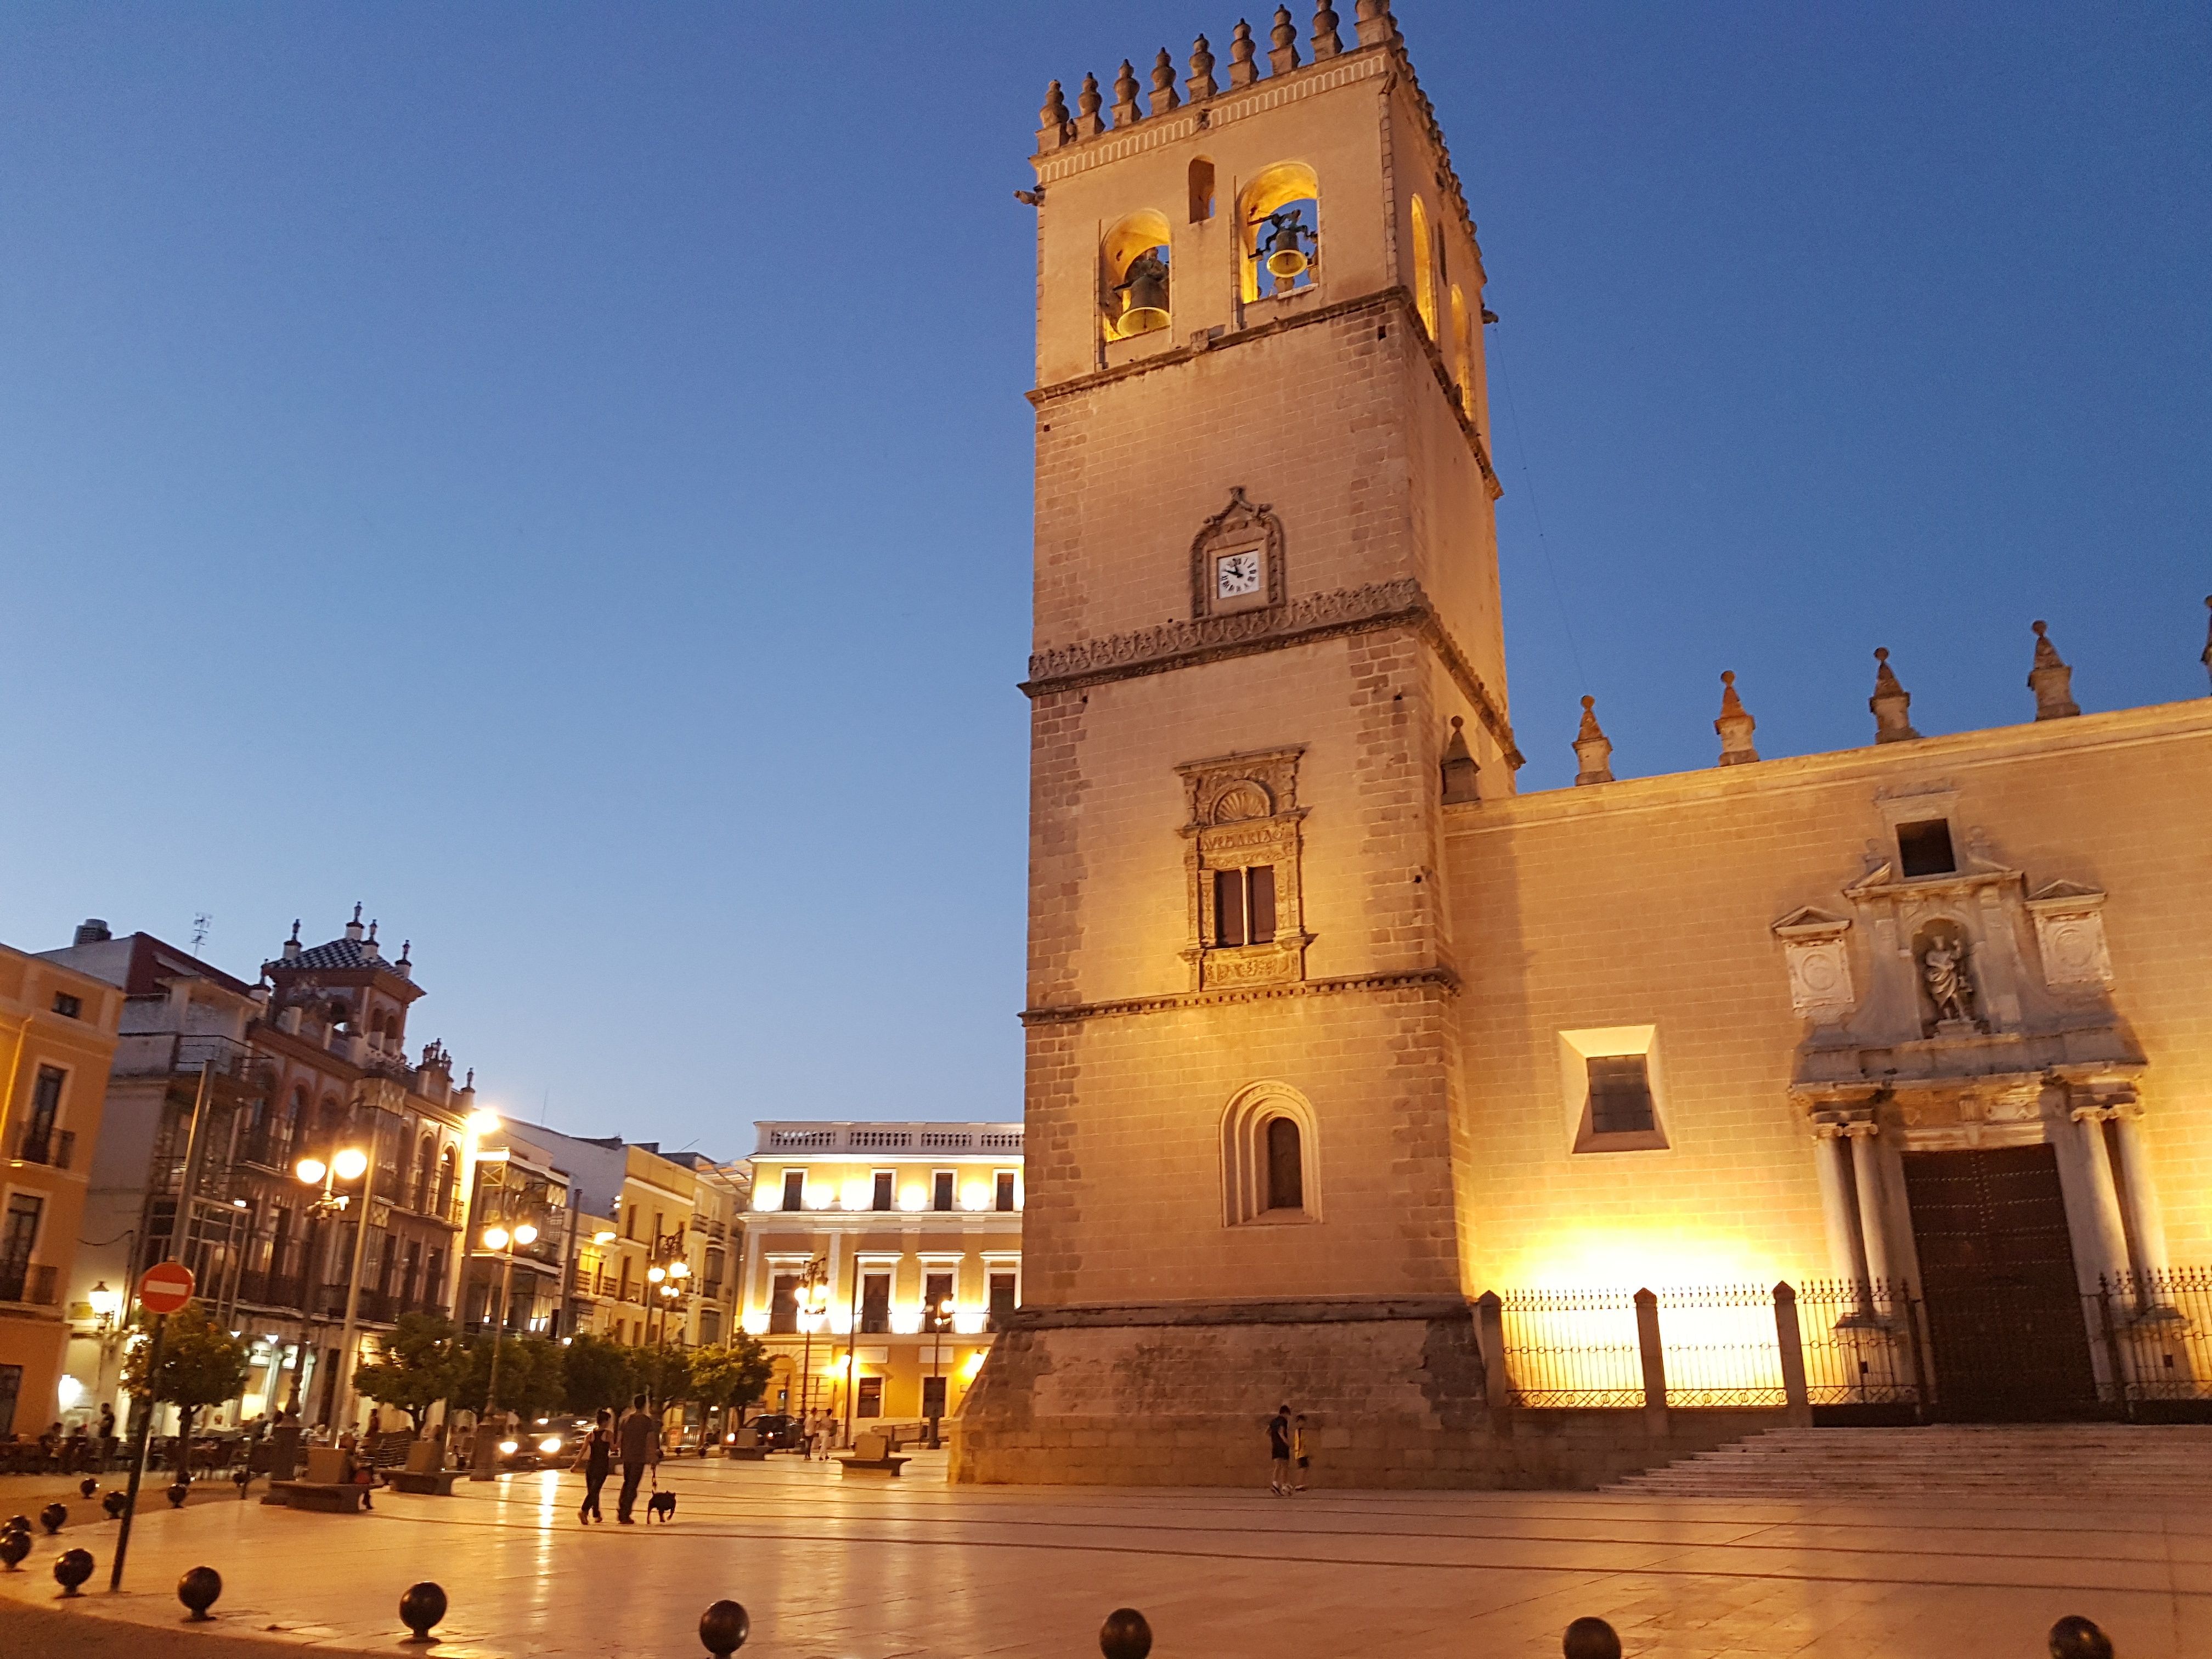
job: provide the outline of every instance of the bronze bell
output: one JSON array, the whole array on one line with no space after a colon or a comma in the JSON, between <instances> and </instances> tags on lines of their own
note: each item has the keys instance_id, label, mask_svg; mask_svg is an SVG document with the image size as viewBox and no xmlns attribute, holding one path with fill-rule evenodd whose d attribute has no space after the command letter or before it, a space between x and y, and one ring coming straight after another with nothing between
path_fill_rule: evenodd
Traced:
<instances>
[{"instance_id":1,"label":"bronze bell","mask_svg":"<svg viewBox=\"0 0 2212 1659\"><path fill-rule=\"evenodd\" d=\"M1270 274L1279 278L1293 279L1308 270L1310 262L1309 256L1299 246L1301 239L1310 236L1295 210L1288 213L1269 216L1270 232L1265 249L1265 266Z\"/></svg>"},{"instance_id":2,"label":"bronze bell","mask_svg":"<svg viewBox=\"0 0 2212 1659\"><path fill-rule=\"evenodd\" d=\"M1139 253L1127 267L1124 283L1120 285L1124 296L1124 309L1118 321L1118 336L1125 337L1164 327L1169 325L1168 266L1149 250Z\"/></svg>"}]
</instances>

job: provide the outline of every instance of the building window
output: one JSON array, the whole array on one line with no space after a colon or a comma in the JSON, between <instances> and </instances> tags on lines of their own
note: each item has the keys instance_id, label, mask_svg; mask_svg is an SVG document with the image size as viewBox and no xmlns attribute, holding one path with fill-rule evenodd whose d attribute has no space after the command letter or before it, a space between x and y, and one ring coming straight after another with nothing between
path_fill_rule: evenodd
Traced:
<instances>
[{"instance_id":1,"label":"building window","mask_svg":"<svg viewBox=\"0 0 2212 1659\"><path fill-rule=\"evenodd\" d=\"M951 1328L954 1291L954 1274L950 1272L931 1272L925 1274L923 1300L923 1334Z\"/></svg>"},{"instance_id":2,"label":"building window","mask_svg":"<svg viewBox=\"0 0 2212 1659\"><path fill-rule=\"evenodd\" d=\"M798 1295L802 1276L794 1273L777 1273L774 1278L769 1311L769 1334L799 1334Z\"/></svg>"},{"instance_id":3,"label":"building window","mask_svg":"<svg viewBox=\"0 0 2212 1659\"><path fill-rule=\"evenodd\" d=\"M890 1211L894 1206L894 1172L888 1170L874 1171L870 1208L878 1211Z\"/></svg>"},{"instance_id":4,"label":"building window","mask_svg":"<svg viewBox=\"0 0 2212 1659\"><path fill-rule=\"evenodd\" d=\"M949 1170L934 1171L933 1178L932 1208L939 1212L950 1212L955 1208L955 1172Z\"/></svg>"},{"instance_id":5,"label":"building window","mask_svg":"<svg viewBox=\"0 0 2212 1659\"><path fill-rule=\"evenodd\" d=\"M1255 1084L1233 1098L1224 1116L1221 1134L1226 1224L1299 1223L1318 1221L1316 1125L1312 1109L1301 1095L1284 1084Z\"/></svg>"},{"instance_id":6,"label":"building window","mask_svg":"<svg viewBox=\"0 0 2212 1659\"><path fill-rule=\"evenodd\" d=\"M1017 1207L1016 1174L1012 1171L998 1171L995 1176L994 1189L994 1209L1000 1212L1012 1212Z\"/></svg>"},{"instance_id":7,"label":"building window","mask_svg":"<svg viewBox=\"0 0 2212 1659\"><path fill-rule=\"evenodd\" d=\"M945 1414L946 1378L940 1374L922 1378L923 1402L921 1415L927 1419L942 1419Z\"/></svg>"},{"instance_id":8,"label":"building window","mask_svg":"<svg viewBox=\"0 0 2212 1659\"><path fill-rule=\"evenodd\" d=\"M1899 824L1896 830L1902 877L1911 878L1956 872L1957 867L1948 821L1940 818Z\"/></svg>"},{"instance_id":9,"label":"building window","mask_svg":"<svg viewBox=\"0 0 2212 1659\"><path fill-rule=\"evenodd\" d=\"M50 1066L40 1066L38 1071L33 1088L29 1121L27 1127L27 1145L30 1135L35 1135L42 1141L50 1134L57 1121L60 1100L67 1075L65 1070Z\"/></svg>"},{"instance_id":10,"label":"building window","mask_svg":"<svg viewBox=\"0 0 2212 1659\"><path fill-rule=\"evenodd\" d=\"M52 1011L61 1017L75 1019L82 1018L82 1000L77 996L65 993L57 993L53 1000Z\"/></svg>"},{"instance_id":11,"label":"building window","mask_svg":"<svg viewBox=\"0 0 2212 1659\"><path fill-rule=\"evenodd\" d=\"M862 1419L880 1418L883 1414L883 1396L884 1379L880 1377L865 1377L859 1380L856 1400L856 1416Z\"/></svg>"},{"instance_id":12,"label":"building window","mask_svg":"<svg viewBox=\"0 0 2212 1659\"><path fill-rule=\"evenodd\" d=\"M721 1336L721 1317L719 1309L707 1308L700 1310L700 1341L702 1346L708 1346L720 1342Z\"/></svg>"},{"instance_id":13,"label":"building window","mask_svg":"<svg viewBox=\"0 0 2212 1659\"><path fill-rule=\"evenodd\" d=\"M1006 1328L1018 1304L1018 1276L1011 1272L994 1272L989 1273L987 1328L994 1333Z\"/></svg>"},{"instance_id":14,"label":"building window","mask_svg":"<svg viewBox=\"0 0 2212 1659\"><path fill-rule=\"evenodd\" d=\"M1656 1127L1645 1055L1590 1057L1587 1061L1592 1132L1598 1135L1645 1133Z\"/></svg>"},{"instance_id":15,"label":"building window","mask_svg":"<svg viewBox=\"0 0 2212 1659\"><path fill-rule=\"evenodd\" d=\"M9 1197L3 1225L0 1225L0 1302L23 1302L44 1203L37 1194L18 1192Z\"/></svg>"},{"instance_id":16,"label":"building window","mask_svg":"<svg viewBox=\"0 0 2212 1659\"><path fill-rule=\"evenodd\" d=\"M802 1169L787 1169L784 1171L781 1202L781 1209L787 1212L796 1212L804 1208L805 1171Z\"/></svg>"},{"instance_id":17,"label":"building window","mask_svg":"<svg viewBox=\"0 0 2212 1659\"><path fill-rule=\"evenodd\" d=\"M869 1273L863 1275L861 1301L861 1334L884 1334L890 1331L890 1307L891 1277L889 1273Z\"/></svg>"},{"instance_id":18,"label":"building window","mask_svg":"<svg viewBox=\"0 0 2212 1659\"><path fill-rule=\"evenodd\" d=\"M1190 162L1188 171L1188 201L1189 222L1195 224L1211 220L1214 211L1215 184L1215 166L1210 159L1200 156Z\"/></svg>"},{"instance_id":19,"label":"building window","mask_svg":"<svg viewBox=\"0 0 2212 1659\"><path fill-rule=\"evenodd\" d=\"M1265 1127L1268 1206L1269 1211L1301 1211L1304 1203L1301 1141L1297 1124L1288 1116L1276 1116L1267 1119Z\"/></svg>"},{"instance_id":20,"label":"building window","mask_svg":"<svg viewBox=\"0 0 2212 1659\"><path fill-rule=\"evenodd\" d=\"M1262 865L1214 872L1214 893L1217 945L1226 947L1273 943L1275 936L1275 887L1273 866Z\"/></svg>"}]
</instances>

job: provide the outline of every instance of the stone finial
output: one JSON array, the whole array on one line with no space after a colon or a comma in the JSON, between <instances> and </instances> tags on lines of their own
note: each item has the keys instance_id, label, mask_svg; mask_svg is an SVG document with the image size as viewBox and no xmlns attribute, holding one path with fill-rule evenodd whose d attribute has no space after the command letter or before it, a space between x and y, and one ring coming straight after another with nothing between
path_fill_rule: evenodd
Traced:
<instances>
[{"instance_id":1,"label":"stone finial","mask_svg":"<svg viewBox=\"0 0 2212 1659\"><path fill-rule=\"evenodd\" d=\"M2207 644L2200 659L2205 666L2209 675L2212 675L2212 620L2208 620ZM2204 602L2209 610L2212 610L2212 596L2208 596Z\"/></svg>"},{"instance_id":2,"label":"stone finial","mask_svg":"<svg viewBox=\"0 0 2212 1659\"><path fill-rule=\"evenodd\" d=\"M1038 150L1042 153L1055 149L1073 137L1068 111L1060 82L1054 79L1049 84L1047 97L1039 112Z\"/></svg>"},{"instance_id":3,"label":"stone finial","mask_svg":"<svg viewBox=\"0 0 2212 1659\"><path fill-rule=\"evenodd\" d=\"M1105 124L1100 113L1103 104L1103 97L1095 73L1086 73L1079 94L1078 113L1074 125L1075 136L1079 139L1095 137L1105 130Z\"/></svg>"},{"instance_id":4,"label":"stone finial","mask_svg":"<svg viewBox=\"0 0 2212 1659\"><path fill-rule=\"evenodd\" d=\"M1215 96L1218 88L1212 73L1216 61L1206 37L1202 34L1196 38L1189 61L1190 76L1184 84L1193 103Z\"/></svg>"},{"instance_id":5,"label":"stone finial","mask_svg":"<svg viewBox=\"0 0 2212 1659\"><path fill-rule=\"evenodd\" d=\"M2037 698L2036 720L2075 716L2081 712L2070 696L2070 667L2064 663L2047 637L2047 623L2039 619L2032 624L2036 638L2033 665L2027 683Z\"/></svg>"},{"instance_id":6,"label":"stone finial","mask_svg":"<svg viewBox=\"0 0 2212 1659\"><path fill-rule=\"evenodd\" d=\"M1904 689L1888 664L1889 653L1885 647L1874 652L1878 665L1875 689L1868 703L1876 720L1876 739L1877 744L1913 739L1921 736L1909 723L1910 693Z\"/></svg>"},{"instance_id":7,"label":"stone finial","mask_svg":"<svg viewBox=\"0 0 2212 1659\"><path fill-rule=\"evenodd\" d=\"M344 930L345 937L350 941L358 942L364 937L364 930L362 920L362 904L356 902L352 919Z\"/></svg>"},{"instance_id":8,"label":"stone finial","mask_svg":"<svg viewBox=\"0 0 2212 1659\"><path fill-rule=\"evenodd\" d=\"M1614 781L1609 764L1613 745L1602 731L1594 712L1594 697L1586 695L1582 700L1583 712L1577 738L1572 746L1578 757L1579 769L1575 781L1577 786L1596 785Z\"/></svg>"},{"instance_id":9,"label":"stone finial","mask_svg":"<svg viewBox=\"0 0 2212 1659\"><path fill-rule=\"evenodd\" d=\"M1299 67L1300 61L1296 43L1296 32L1287 7L1279 7L1275 13L1271 33L1272 46L1270 53L1271 69L1275 75L1285 74Z\"/></svg>"},{"instance_id":10,"label":"stone finial","mask_svg":"<svg viewBox=\"0 0 2212 1659\"><path fill-rule=\"evenodd\" d=\"M1114 85L1113 125L1117 131L1132 126L1142 118L1138 105L1139 87L1130 62L1125 58L1121 64Z\"/></svg>"},{"instance_id":11,"label":"stone finial","mask_svg":"<svg viewBox=\"0 0 2212 1659\"><path fill-rule=\"evenodd\" d=\"M1255 48L1249 21L1240 20L1233 32L1231 50L1230 83L1232 89L1253 84L1259 74L1255 59Z\"/></svg>"},{"instance_id":12,"label":"stone finial","mask_svg":"<svg viewBox=\"0 0 2212 1659\"><path fill-rule=\"evenodd\" d=\"M1180 106L1182 100L1176 88L1176 71L1168 50L1162 46L1158 51L1151 75L1150 114L1156 118L1170 112Z\"/></svg>"},{"instance_id":13,"label":"stone finial","mask_svg":"<svg viewBox=\"0 0 2212 1659\"><path fill-rule=\"evenodd\" d=\"M1397 30L1389 9L1389 0L1358 0L1355 14L1357 36L1361 47L1388 43L1397 39Z\"/></svg>"},{"instance_id":14,"label":"stone finial","mask_svg":"<svg viewBox=\"0 0 2212 1659\"><path fill-rule=\"evenodd\" d=\"M1720 714L1713 724L1723 747L1717 763L1723 766L1754 763L1760 758L1752 742L1756 722L1744 708L1735 684L1736 676L1732 670L1723 673L1723 693Z\"/></svg>"},{"instance_id":15,"label":"stone finial","mask_svg":"<svg viewBox=\"0 0 2212 1659\"><path fill-rule=\"evenodd\" d=\"M1340 18L1328 0L1317 0L1311 39L1314 59L1318 62L1339 54L1343 48L1339 29Z\"/></svg>"},{"instance_id":16,"label":"stone finial","mask_svg":"<svg viewBox=\"0 0 2212 1659\"><path fill-rule=\"evenodd\" d=\"M301 953L303 947L301 939L301 921L296 918L292 925L290 936L283 947L282 954L285 959L295 958Z\"/></svg>"},{"instance_id":17,"label":"stone finial","mask_svg":"<svg viewBox=\"0 0 2212 1659\"><path fill-rule=\"evenodd\" d=\"M1464 734L1462 719L1455 714L1450 720L1451 732L1442 757L1442 799L1446 805L1479 800L1479 764L1474 761Z\"/></svg>"}]
</instances>

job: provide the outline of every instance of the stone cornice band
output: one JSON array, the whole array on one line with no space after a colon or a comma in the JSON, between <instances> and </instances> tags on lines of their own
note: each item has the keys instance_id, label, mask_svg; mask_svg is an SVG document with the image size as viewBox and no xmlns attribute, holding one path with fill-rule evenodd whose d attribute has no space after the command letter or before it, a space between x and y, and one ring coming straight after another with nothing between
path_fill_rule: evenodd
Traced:
<instances>
[{"instance_id":1,"label":"stone cornice band","mask_svg":"<svg viewBox=\"0 0 2212 1659\"><path fill-rule=\"evenodd\" d=\"M1035 1007L1024 1010L1019 1017L1025 1026L1073 1024L1092 1019L1354 991L1389 991L1435 988L1449 996L1457 994L1461 982L1456 973L1446 966L1179 993L1109 1001Z\"/></svg>"}]
</instances>

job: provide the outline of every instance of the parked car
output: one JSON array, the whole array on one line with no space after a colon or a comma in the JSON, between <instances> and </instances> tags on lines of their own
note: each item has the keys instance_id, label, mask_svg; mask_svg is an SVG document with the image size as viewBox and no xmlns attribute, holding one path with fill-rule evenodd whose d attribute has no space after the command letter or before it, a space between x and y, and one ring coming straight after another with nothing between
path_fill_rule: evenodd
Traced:
<instances>
[{"instance_id":1,"label":"parked car","mask_svg":"<svg viewBox=\"0 0 2212 1659\"><path fill-rule=\"evenodd\" d=\"M769 1413L750 1419L744 1426L757 1431L758 1444L769 1449L799 1449L804 1445L804 1432L799 1418L785 1413Z\"/></svg>"}]
</instances>

